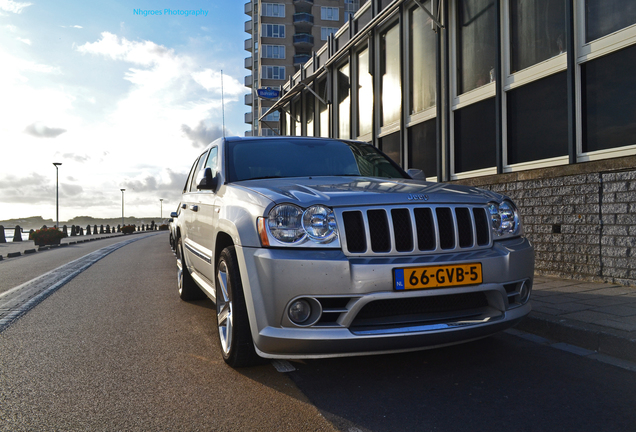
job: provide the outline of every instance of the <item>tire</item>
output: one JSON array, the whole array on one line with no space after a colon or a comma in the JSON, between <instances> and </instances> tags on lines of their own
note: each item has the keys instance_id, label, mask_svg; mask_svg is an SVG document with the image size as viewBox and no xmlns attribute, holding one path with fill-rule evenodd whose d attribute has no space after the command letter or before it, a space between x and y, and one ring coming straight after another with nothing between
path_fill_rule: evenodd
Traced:
<instances>
[{"instance_id":1,"label":"tire","mask_svg":"<svg viewBox=\"0 0 636 432\"><path fill-rule=\"evenodd\" d=\"M217 325L222 354L225 361L230 367L237 368L251 366L263 363L263 359L256 354L250 328L239 269L234 246L230 246L222 251L217 262L216 273L216 299Z\"/></svg>"},{"instance_id":2,"label":"tire","mask_svg":"<svg viewBox=\"0 0 636 432\"><path fill-rule=\"evenodd\" d=\"M185 301L199 300L206 297L202 290L196 284L187 268L183 252L182 240L179 236L176 249L177 255L177 272L178 290L180 298Z\"/></svg>"}]
</instances>

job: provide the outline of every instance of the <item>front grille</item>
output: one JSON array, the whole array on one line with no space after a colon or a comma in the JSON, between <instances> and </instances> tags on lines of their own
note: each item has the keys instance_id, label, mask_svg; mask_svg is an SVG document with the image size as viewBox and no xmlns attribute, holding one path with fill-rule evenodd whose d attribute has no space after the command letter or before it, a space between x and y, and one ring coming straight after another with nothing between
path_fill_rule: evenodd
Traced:
<instances>
[{"instance_id":1,"label":"front grille","mask_svg":"<svg viewBox=\"0 0 636 432\"><path fill-rule=\"evenodd\" d=\"M344 210L341 214L344 227L343 244L345 252L356 255L399 254L416 252L425 253L461 251L491 246L490 228L485 207L474 206L432 206L422 207L404 207L374 208L363 210Z\"/></svg>"}]
</instances>

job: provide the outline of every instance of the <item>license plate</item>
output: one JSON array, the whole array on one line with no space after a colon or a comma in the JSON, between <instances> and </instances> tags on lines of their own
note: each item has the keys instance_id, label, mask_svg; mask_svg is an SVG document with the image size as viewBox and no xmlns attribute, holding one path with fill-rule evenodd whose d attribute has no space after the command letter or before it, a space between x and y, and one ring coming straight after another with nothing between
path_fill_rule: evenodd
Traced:
<instances>
[{"instance_id":1,"label":"license plate","mask_svg":"<svg viewBox=\"0 0 636 432\"><path fill-rule=\"evenodd\" d=\"M403 268L394 269L394 286L395 290L402 290L425 289L479 284L483 281L481 263L419 267Z\"/></svg>"}]
</instances>

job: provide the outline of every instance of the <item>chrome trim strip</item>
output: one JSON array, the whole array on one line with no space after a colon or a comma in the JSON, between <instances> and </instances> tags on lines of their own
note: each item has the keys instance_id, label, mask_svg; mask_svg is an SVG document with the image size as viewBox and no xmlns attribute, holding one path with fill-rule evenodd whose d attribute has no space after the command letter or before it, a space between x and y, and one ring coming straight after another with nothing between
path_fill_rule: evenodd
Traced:
<instances>
[{"instance_id":1,"label":"chrome trim strip","mask_svg":"<svg viewBox=\"0 0 636 432\"><path fill-rule=\"evenodd\" d=\"M212 262L212 258L198 251L186 242L184 245L186 248L196 256L209 264L213 263Z\"/></svg>"}]
</instances>

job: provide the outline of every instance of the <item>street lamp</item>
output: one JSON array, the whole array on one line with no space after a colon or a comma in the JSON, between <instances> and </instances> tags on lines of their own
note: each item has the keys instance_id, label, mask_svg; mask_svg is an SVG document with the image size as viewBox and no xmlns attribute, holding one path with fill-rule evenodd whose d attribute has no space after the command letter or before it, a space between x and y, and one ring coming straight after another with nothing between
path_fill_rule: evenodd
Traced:
<instances>
[{"instance_id":1,"label":"street lamp","mask_svg":"<svg viewBox=\"0 0 636 432\"><path fill-rule=\"evenodd\" d=\"M59 171L58 166L62 165L62 163L56 163L58 162L52 164L56 167L56 229L60 230L59 229Z\"/></svg>"},{"instance_id":2,"label":"street lamp","mask_svg":"<svg viewBox=\"0 0 636 432\"><path fill-rule=\"evenodd\" d=\"M163 199L160 199L161 212L160 219L163 220L162 211L162 205Z\"/></svg>"},{"instance_id":3,"label":"street lamp","mask_svg":"<svg viewBox=\"0 0 636 432\"><path fill-rule=\"evenodd\" d=\"M122 229L124 226L124 193L125 189L120 189L122 193Z\"/></svg>"}]
</instances>

